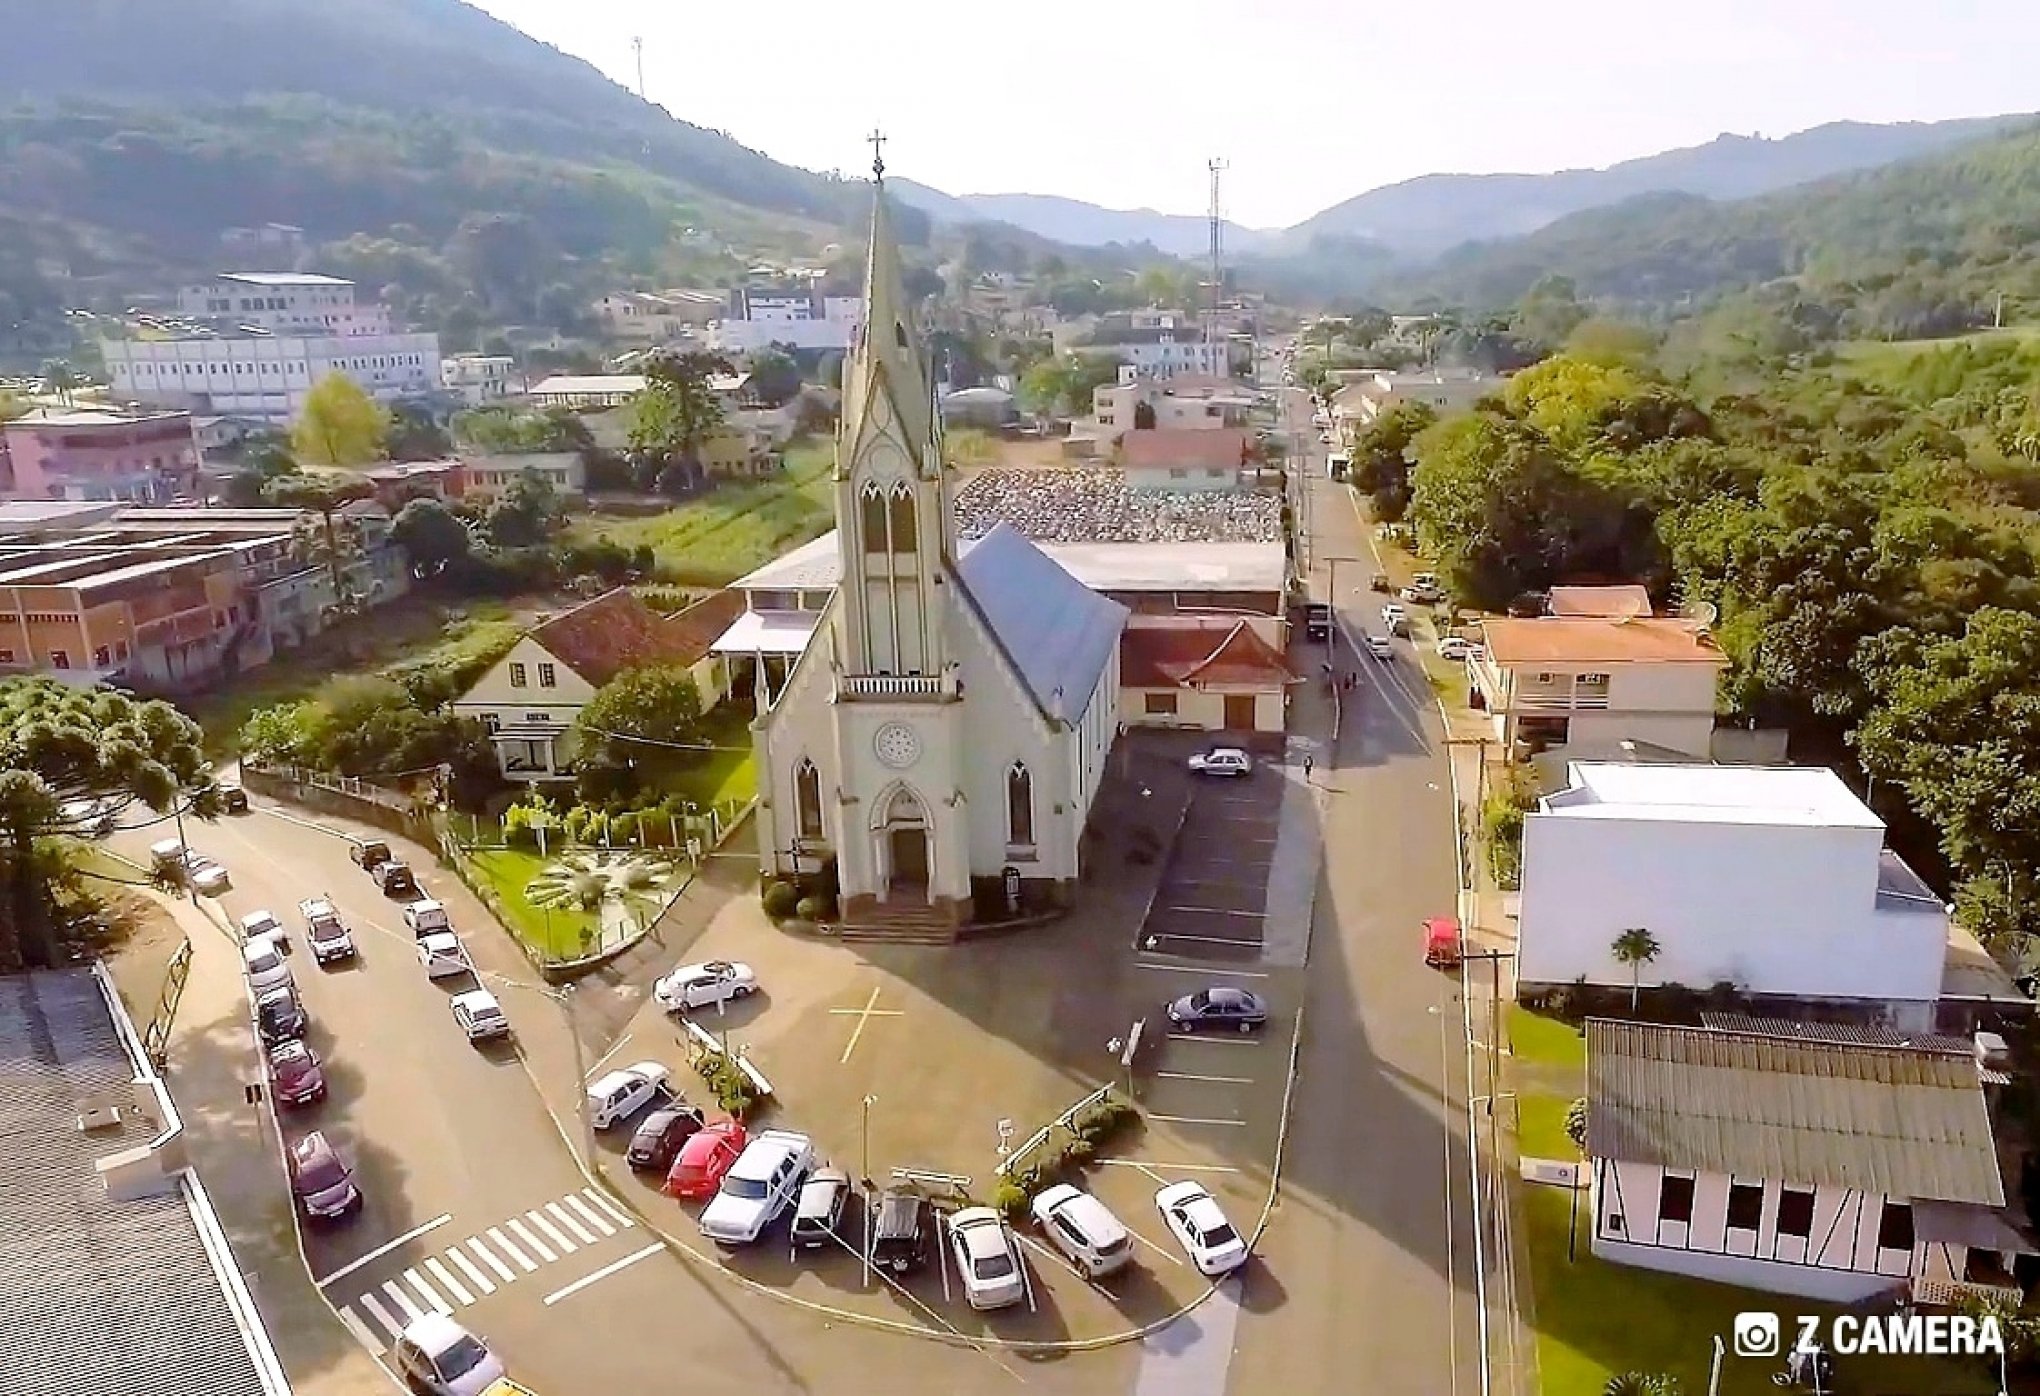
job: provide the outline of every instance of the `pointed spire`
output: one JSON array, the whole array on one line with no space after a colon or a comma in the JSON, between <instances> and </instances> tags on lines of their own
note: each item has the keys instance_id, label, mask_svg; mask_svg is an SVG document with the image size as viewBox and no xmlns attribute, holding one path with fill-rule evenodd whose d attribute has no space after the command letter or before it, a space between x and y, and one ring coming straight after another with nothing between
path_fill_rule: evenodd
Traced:
<instances>
[{"instance_id":1,"label":"pointed spire","mask_svg":"<svg viewBox=\"0 0 2040 1396\"><path fill-rule=\"evenodd\" d=\"M936 469L932 380L918 343L889 212L889 203L880 180L875 181L865 284L865 321L844 370L843 440L854 447L864 420L882 393L891 407L924 472ZM882 161L874 160L874 171L882 171ZM874 144L884 139L874 133Z\"/></svg>"}]
</instances>

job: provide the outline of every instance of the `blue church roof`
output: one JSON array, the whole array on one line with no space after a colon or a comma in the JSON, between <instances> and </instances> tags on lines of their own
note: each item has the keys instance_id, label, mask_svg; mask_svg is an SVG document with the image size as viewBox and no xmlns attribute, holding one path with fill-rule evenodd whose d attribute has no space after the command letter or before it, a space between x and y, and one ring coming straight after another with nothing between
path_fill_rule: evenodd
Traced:
<instances>
[{"instance_id":1,"label":"blue church roof","mask_svg":"<svg viewBox=\"0 0 2040 1396\"><path fill-rule=\"evenodd\" d=\"M966 588L1041 710L1050 717L1073 723L1081 718L1110 662L1129 614L1126 607L1090 590L1019 532L1003 522L969 548L956 566Z\"/></svg>"}]
</instances>

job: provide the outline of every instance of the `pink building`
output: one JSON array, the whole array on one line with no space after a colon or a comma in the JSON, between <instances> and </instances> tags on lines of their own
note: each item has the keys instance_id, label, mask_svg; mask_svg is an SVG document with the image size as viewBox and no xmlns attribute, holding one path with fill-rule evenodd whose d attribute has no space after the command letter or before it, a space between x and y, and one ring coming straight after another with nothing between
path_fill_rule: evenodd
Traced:
<instances>
[{"instance_id":1,"label":"pink building","mask_svg":"<svg viewBox=\"0 0 2040 1396\"><path fill-rule=\"evenodd\" d=\"M161 503L197 493L201 455L190 414L182 411L124 411L98 406L41 407L0 426L0 498Z\"/></svg>"}]
</instances>

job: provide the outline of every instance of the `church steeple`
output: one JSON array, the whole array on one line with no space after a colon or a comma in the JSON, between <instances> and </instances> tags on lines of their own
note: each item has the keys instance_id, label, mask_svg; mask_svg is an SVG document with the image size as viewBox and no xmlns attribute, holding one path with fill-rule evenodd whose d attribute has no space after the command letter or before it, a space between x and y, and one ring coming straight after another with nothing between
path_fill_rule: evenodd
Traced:
<instances>
[{"instance_id":1,"label":"church steeple","mask_svg":"<svg viewBox=\"0 0 2040 1396\"><path fill-rule=\"evenodd\" d=\"M882 179L883 161L875 159L874 193L867 254L865 320L843 371L843 441L854 442L881 395L898 421L907 445L915 451L918 474L931 475L939 468L938 444L931 373L918 345Z\"/></svg>"}]
</instances>

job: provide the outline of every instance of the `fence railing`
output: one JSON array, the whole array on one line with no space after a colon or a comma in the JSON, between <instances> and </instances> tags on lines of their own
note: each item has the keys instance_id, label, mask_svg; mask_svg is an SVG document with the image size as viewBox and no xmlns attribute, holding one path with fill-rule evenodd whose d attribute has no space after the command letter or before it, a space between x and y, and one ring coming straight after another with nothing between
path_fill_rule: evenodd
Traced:
<instances>
[{"instance_id":1,"label":"fence railing","mask_svg":"<svg viewBox=\"0 0 2040 1396\"><path fill-rule=\"evenodd\" d=\"M1052 1121L1009 1152L998 1162L995 1171L1001 1176L1008 1175L1029 1154L1046 1144L1058 1128L1069 1129L1078 1114L1105 1099L1112 1092L1112 1086L1101 1087L1074 1103Z\"/></svg>"}]
</instances>

